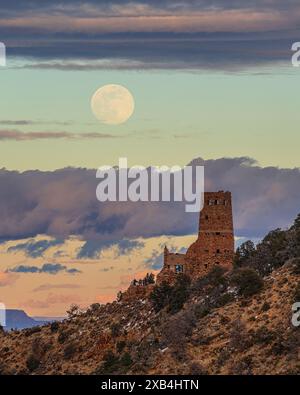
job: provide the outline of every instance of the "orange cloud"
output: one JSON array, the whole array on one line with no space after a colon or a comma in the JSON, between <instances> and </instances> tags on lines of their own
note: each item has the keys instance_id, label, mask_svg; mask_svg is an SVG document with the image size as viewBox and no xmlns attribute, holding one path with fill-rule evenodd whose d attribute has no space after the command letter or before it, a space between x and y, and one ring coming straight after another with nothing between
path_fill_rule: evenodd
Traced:
<instances>
[{"instance_id":1,"label":"orange cloud","mask_svg":"<svg viewBox=\"0 0 300 395\"><path fill-rule=\"evenodd\" d=\"M82 300L79 296L74 294L74 295L68 294L70 295L56 294L48 294L47 298L43 300L37 299L31 299L26 301L22 303L22 307L34 309L38 308L39 309L45 309L55 304L66 304L66 307L67 306L74 303L80 303Z\"/></svg>"},{"instance_id":2,"label":"orange cloud","mask_svg":"<svg viewBox=\"0 0 300 395\"><path fill-rule=\"evenodd\" d=\"M96 302L103 304L108 303L110 303L116 300L116 295L115 293L113 294L101 294L96 296Z\"/></svg>"},{"instance_id":3,"label":"orange cloud","mask_svg":"<svg viewBox=\"0 0 300 395\"><path fill-rule=\"evenodd\" d=\"M0 287L9 286L15 283L19 276L17 274L13 273L0 272Z\"/></svg>"}]
</instances>

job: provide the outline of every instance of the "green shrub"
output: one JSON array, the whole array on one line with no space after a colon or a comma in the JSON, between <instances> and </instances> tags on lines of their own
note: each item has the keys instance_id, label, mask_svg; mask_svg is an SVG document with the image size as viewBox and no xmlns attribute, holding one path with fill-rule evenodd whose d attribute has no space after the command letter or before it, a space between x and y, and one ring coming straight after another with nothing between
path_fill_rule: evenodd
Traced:
<instances>
[{"instance_id":1,"label":"green shrub","mask_svg":"<svg viewBox=\"0 0 300 395\"><path fill-rule=\"evenodd\" d=\"M197 319L201 319L208 315L210 312L211 311L209 306L206 304L198 303L194 308L194 312Z\"/></svg>"},{"instance_id":2,"label":"green shrub","mask_svg":"<svg viewBox=\"0 0 300 395\"><path fill-rule=\"evenodd\" d=\"M36 333L37 333L41 332L41 327L37 326L34 327L30 328L29 328L25 330L25 336L28 337Z\"/></svg>"},{"instance_id":3,"label":"green shrub","mask_svg":"<svg viewBox=\"0 0 300 395\"><path fill-rule=\"evenodd\" d=\"M216 307L222 307L231 302L234 300L234 295L229 293L223 293L225 294L221 294L216 300L216 304L215 302Z\"/></svg>"},{"instance_id":4,"label":"green shrub","mask_svg":"<svg viewBox=\"0 0 300 395\"><path fill-rule=\"evenodd\" d=\"M58 336L58 341L61 345L62 344L67 340L69 336L69 332L66 330L61 329Z\"/></svg>"},{"instance_id":5,"label":"green shrub","mask_svg":"<svg viewBox=\"0 0 300 395\"><path fill-rule=\"evenodd\" d=\"M73 342L72 342L67 345L66 346L64 350L64 358L67 359L71 359L75 354L77 350L77 347L75 343Z\"/></svg>"},{"instance_id":6,"label":"green shrub","mask_svg":"<svg viewBox=\"0 0 300 395\"><path fill-rule=\"evenodd\" d=\"M220 285L226 285L226 279L224 276L225 272L226 274L226 269L220 266L214 266L210 272L209 272L207 277L209 282L209 285L211 285L214 287L216 287Z\"/></svg>"},{"instance_id":7,"label":"green shrub","mask_svg":"<svg viewBox=\"0 0 300 395\"><path fill-rule=\"evenodd\" d=\"M234 375L253 375L252 368L252 360L251 356L246 356L246 357L239 361L236 361L232 363L230 367L229 374Z\"/></svg>"},{"instance_id":8,"label":"green shrub","mask_svg":"<svg viewBox=\"0 0 300 395\"><path fill-rule=\"evenodd\" d=\"M256 252L254 243L250 240L248 240L240 245L237 249L234 257L234 261L233 264L235 268L238 268L243 267L249 264L249 262Z\"/></svg>"},{"instance_id":9,"label":"green shrub","mask_svg":"<svg viewBox=\"0 0 300 395\"><path fill-rule=\"evenodd\" d=\"M95 313L98 312L101 306L99 303L93 303L92 305L91 303L89 310L91 313Z\"/></svg>"},{"instance_id":10,"label":"green shrub","mask_svg":"<svg viewBox=\"0 0 300 395\"><path fill-rule=\"evenodd\" d=\"M80 307L76 304L72 304L69 309L68 311L67 309L67 314L69 319L72 319L78 316L81 312Z\"/></svg>"},{"instance_id":11,"label":"green shrub","mask_svg":"<svg viewBox=\"0 0 300 395\"><path fill-rule=\"evenodd\" d=\"M58 331L59 327L59 322L55 321L56 322L52 322L50 325L50 329L51 333L54 333Z\"/></svg>"},{"instance_id":12,"label":"green shrub","mask_svg":"<svg viewBox=\"0 0 300 395\"><path fill-rule=\"evenodd\" d=\"M261 327L254 333L253 338L254 343L259 344L270 344L276 337L274 333L267 328L268 327L262 326L264 327Z\"/></svg>"},{"instance_id":13,"label":"green shrub","mask_svg":"<svg viewBox=\"0 0 300 395\"><path fill-rule=\"evenodd\" d=\"M150 296L150 300L155 311L156 312L158 312L168 305L170 297L172 291L172 287L166 282L162 282L162 284L160 285L155 285L155 286Z\"/></svg>"},{"instance_id":14,"label":"green shrub","mask_svg":"<svg viewBox=\"0 0 300 395\"><path fill-rule=\"evenodd\" d=\"M181 310L189 295L190 289L190 278L183 274L179 274L177 278L175 284L171 286L168 283L164 282L160 285L156 285L153 290L150 296L150 299L154 308L155 312L159 312L161 310L166 306L169 313L174 314Z\"/></svg>"},{"instance_id":15,"label":"green shrub","mask_svg":"<svg viewBox=\"0 0 300 395\"><path fill-rule=\"evenodd\" d=\"M125 374L133 363L131 356L128 352L126 352L120 357L116 356L110 349L104 356L102 365L97 369L95 373L98 374Z\"/></svg>"},{"instance_id":16,"label":"green shrub","mask_svg":"<svg viewBox=\"0 0 300 395\"><path fill-rule=\"evenodd\" d=\"M205 292L207 287L211 287L213 288L221 286L226 286L227 284L227 280L225 276L223 275L226 273L226 269L220 266L214 266L210 271L209 273L195 281L192 286L192 292L196 293L197 294Z\"/></svg>"},{"instance_id":17,"label":"green shrub","mask_svg":"<svg viewBox=\"0 0 300 395\"><path fill-rule=\"evenodd\" d=\"M135 278L131 283L132 285L137 286L137 285L142 286L146 286L151 284L155 284L155 275L154 277L153 273L147 273L145 277L142 279L136 280Z\"/></svg>"},{"instance_id":18,"label":"green shrub","mask_svg":"<svg viewBox=\"0 0 300 395\"><path fill-rule=\"evenodd\" d=\"M121 329L121 325L118 323L113 323L110 328L112 337L116 337L120 335Z\"/></svg>"},{"instance_id":19,"label":"green shrub","mask_svg":"<svg viewBox=\"0 0 300 395\"><path fill-rule=\"evenodd\" d=\"M231 354L231 350L227 347L226 346L221 348L218 351L218 356L216 362L216 366L219 368L223 367L230 358Z\"/></svg>"},{"instance_id":20,"label":"green shrub","mask_svg":"<svg viewBox=\"0 0 300 395\"><path fill-rule=\"evenodd\" d=\"M264 302L264 304L262 306L261 311L264 312L268 311L271 307L271 306L268 302Z\"/></svg>"},{"instance_id":21,"label":"green shrub","mask_svg":"<svg viewBox=\"0 0 300 395\"><path fill-rule=\"evenodd\" d=\"M289 336L284 336L281 334L279 334L273 345L271 349L271 352L276 355L289 355L297 358L298 351L300 347L300 341L299 332L298 334L299 328L294 328L296 329L287 335Z\"/></svg>"},{"instance_id":22,"label":"green shrub","mask_svg":"<svg viewBox=\"0 0 300 395\"><path fill-rule=\"evenodd\" d=\"M117 301L120 302L121 302L123 298L123 294L120 290L117 294Z\"/></svg>"},{"instance_id":23,"label":"green shrub","mask_svg":"<svg viewBox=\"0 0 300 395\"><path fill-rule=\"evenodd\" d=\"M290 237L289 247L290 257L295 258L300 258L300 213L295 220L293 225L289 231Z\"/></svg>"},{"instance_id":24,"label":"green shrub","mask_svg":"<svg viewBox=\"0 0 300 395\"><path fill-rule=\"evenodd\" d=\"M15 374L15 372L11 372L4 362L0 361L0 376L4 376L9 375L11 376Z\"/></svg>"},{"instance_id":25,"label":"green shrub","mask_svg":"<svg viewBox=\"0 0 300 395\"><path fill-rule=\"evenodd\" d=\"M294 295L294 302L300 302L300 282L299 282L296 287Z\"/></svg>"},{"instance_id":26,"label":"green shrub","mask_svg":"<svg viewBox=\"0 0 300 395\"><path fill-rule=\"evenodd\" d=\"M250 343L245 324L239 319L238 318L235 322L234 320L232 327L230 335L230 346L234 349L241 351L245 351L250 345Z\"/></svg>"},{"instance_id":27,"label":"green shrub","mask_svg":"<svg viewBox=\"0 0 300 395\"><path fill-rule=\"evenodd\" d=\"M182 308L184 304L188 298L189 294L190 278L184 275L179 275L174 286L172 288L169 299L168 311L172 314L174 314L182 309Z\"/></svg>"},{"instance_id":28,"label":"green shrub","mask_svg":"<svg viewBox=\"0 0 300 395\"><path fill-rule=\"evenodd\" d=\"M231 280L232 284L238 287L238 291L241 296L248 297L253 295L259 292L263 287L263 281L256 271L250 268L241 268L234 271L231 276Z\"/></svg>"},{"instance_id":29,"label":"green shrub","mask_svg":"<svg viewBox=\"0 0 300 395\"><path fill-rule=\"evenodd\" d=\"M273 270L281 266L290 258L294 256L292 251L296 250L292 246L291 239L295 239L292 236L293 230L285 231L279 229L275 229L267 234L263 240L255 246L251 240L244 243L237 249L234 260L234 268L249 267L254 269L262 276L269 275Z\"/></svg>"},{"instance_id":30,"label":"green shrub","mask_svg":"<svg viewBox=\"0 0 300 395\"><path fill-rule=\"evenodd\" d=\"M39 359L50 349L51 345L51 343L48 343L44 341L41 337L37 337L33 339L31 347L32 354Z\"/></svg>"},{"instance_id":31,"label":"green shrub","mask_svg":"<svg viewBox=\"0 0 300 395\"><path fill-rule=\"evenodd\" d=\"M153 274L154 273L147 273L143 280L142 280L144 285L156 284L155 283L155 278Z\"/></svg>"},{"instance_id":32,"label":"green shrub","mask_svg":"<svg viewBox=\"0 0 300 395\"><path fill-rule=\"evenodd\" d=\"M189 364L188 369L188 374L191 375L198 375L196 376L203 375L207 375L208 373L206 369L200 364L196 362L193 362Z\"/></svg>"},{"instance_id":33,"label":"green shrub","mask_svg":"<svg viewBox=\"0 0 300 395\"><path fill-rule=\"evenodd\" d=\"M117 352L120 353L123 351L126 345L126 343L123 339L122 341L118 341L116 345Z\"/></svg>"},{"instance_id":34,"label":"green shrub","mask_svg":"<svg viewBox=\"0 0 300 395\"><path fill-rule=\"evenodd\" d=\"M131 356L128 352L127 353L126 351L120 359L120 367L126 370L131 366L133 362Z\"/></svg>"},{"instance_id":35,"label":"green shrub","mask_svg":"<svg viewBox=\"0 0 300 395\"><path fill-rule=\"evenodd\" d=\"M33 353L29 355L26 361L26 365L29 371L32 372L37 369L40 365L40 361L37 356L36 357Z\"/></svg>"},{"instance_id":36,"label":"green shrub","mask_svg":"<svg viewBox=\"0 0 300 395\"><path fill-rule=\"evenodd\" d=\"M293 261L293 274L300 275L300 258L295 258Z\"/></svg>"},{"instance_id":37,"label":"green shrub","mask_svg":"<svg viewBox=\"0 0 300 395\"><path fill-rule=\"evenodd\" d=\"M117 373L117 371L119 367L119 359L112 351L108 351L104 356L102 365L100 369L100 374L110 374Z\"/></svg>"},{"instance_id":38,"label":"green shrub","mask_svg":"<svg viewBox=\"0 0 300 395\"><path fill-rule=\"evenodd\" d=\"M186 358L187 344L189 342L197 321L194 311L192 308L188 310L182 310L175 315L171 316L165 323L162 330L162 340L161 347L170 347L173 357L178 360L182 361Z\"/></svg>"}]
</instances>

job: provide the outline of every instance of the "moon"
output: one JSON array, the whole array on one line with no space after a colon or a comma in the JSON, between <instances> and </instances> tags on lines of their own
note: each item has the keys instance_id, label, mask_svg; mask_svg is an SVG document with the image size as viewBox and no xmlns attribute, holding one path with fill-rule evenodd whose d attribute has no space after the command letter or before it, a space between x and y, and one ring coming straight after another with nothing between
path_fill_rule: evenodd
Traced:
<instances>
[{"instance_id":1,"label":"moon","mask_svg":"<svg viewBox=\"0 0 300 395\"><path fill-rule=\"evenodd\" d=\"M121 85L114 84L110 84L101 87L94 93L91 99L91 108L93 113L98 120L105 124L116 125L122 124L128 120L133 114L135 105L133 96L128 89Z\"/></svg>"}]
</instances>

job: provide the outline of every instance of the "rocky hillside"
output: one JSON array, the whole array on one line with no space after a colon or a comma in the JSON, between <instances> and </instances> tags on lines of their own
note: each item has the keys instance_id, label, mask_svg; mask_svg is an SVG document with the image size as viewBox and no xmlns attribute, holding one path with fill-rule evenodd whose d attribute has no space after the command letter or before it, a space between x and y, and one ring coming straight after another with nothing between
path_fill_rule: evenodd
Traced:
<instances>
[{"instance_id":1,"label":"rocky hillside","mask_svg":"<svg viewBox=\"0 0 300 395\"><path fill-rule=\"evenodd\" d=\"M213 273L206 283L189 285L189 295L183 306L174 313L167 304L160 309L149 296L154 286L144 287L139 296L118 301L104 306L94 305L85 313L80 313L75 309L70 313L73 317L60 323L53 323L41 327L1 334L0 367L2 374L100 374L104 373L203 374L300 374L300 329L291 324L292 306L299 281L299 261L290 261L264 279L262 287L249 296L245 296L239 293L238 288L224 285L230 274Z\"/></svg>"},{"instance_id":2,"label":"rocky hillside","mask_svg":"<svg viewBox=\"0 0 300 395\"><path fill-rule=\"evenodd\" d=\"M154 285L151 276L147 276L146 281L133 285L114 302L106 305L93 304L85 313L74 306L69 310L69 318L62 322L50 323L40 327L6 333L0 331L0 374L300 374L300 328L292 325L292 304L300 301L300 216L291 229L287 231L272 231L257 247L247 241L237 252L234 268L230 273L217 266L205 277L192 282L181 274L175 284Z\"/></svg>"}]
</instances>

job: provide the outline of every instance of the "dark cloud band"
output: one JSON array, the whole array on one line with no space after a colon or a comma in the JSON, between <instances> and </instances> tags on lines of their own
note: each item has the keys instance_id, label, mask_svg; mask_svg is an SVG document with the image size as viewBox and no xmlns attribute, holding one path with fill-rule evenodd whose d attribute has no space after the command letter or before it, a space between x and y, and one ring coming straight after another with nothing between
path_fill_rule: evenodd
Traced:
<instances>
[{"instance_id":1,"label":"dark cloud band","mask_svg":"<svg viewBox=\"0 0 300 395\"><path fill-rule=\"evenodd\" d=\"M9 68L13 57L24 59L18 67L70 70L103 69L226 69L233 70L262 65L273 66L280 62L289 64L291 43L299 40L300 5L298 1L264 0L259 1L251 0L199 0L178 3L170 0L158 1L76 1L41 1L23 2L22 6L15 7L13 2L1 1L0 40L6 42Z\"/></svg>"},{"instance_id":2,"label":"dark cloud band","mask_svg":"<svg viewBox=\"0 0 300 395\"><path fill-rule=\"evenodd\" d=\"M33 274L40 273L45 273L54 275L63 272L70 274L76 274L81 272L78 269L74 268L68 268L65 266L60 264L56 264L46 263L41 267L24 265L20 265L16 267L10 269L6 272L21 273L29 273Z\"/></svg>"},{"instance_id":3,"label":"dark cloud band","mask_svg":"<svg viewBox=\"0 0 300 395\"><path fill-rule=\"evenodd\" d=\"M68 168L51 172L29 171L21 173L16 171L0 170L0 240L27 238L42 234L53 236L59 240L74 234L86 240L96 240L86 245L80 253L84 256L90 256L116 241L127 239L164 235L185 235L195 233L197 229L198 213L185 213L184 203L152 202L113 202L99 203L96 198L97 179L95 170ZM206 190L229 190L233 192L235 227L237 236L259 237L275 227L284 227L290 224L300 210L299 202L300 190L300 169L282 169L274 167L261 167L248 158L225 158L214 160L194 160L191 165L204 165ZM118 245L119 253L126 253L126 249L137 247L124 242Z\"/></svg>"},{"instance_id":4,"label":"dark cloud band","mask_svg":"<svg viewBox=\"0 0 300 395\"><path fill-rule=\"evenodd\" d=\"M25 132L17 130L0 130L0 141L26 141L39 140L62 139L70 140L87 139L99 139L116 138L118 136L104 133L91 132L81 133L59 132Z\"/></svg>"}]
</instances>

